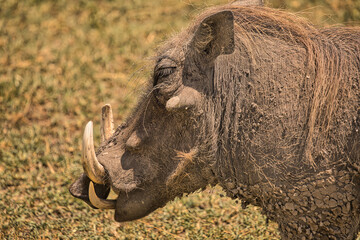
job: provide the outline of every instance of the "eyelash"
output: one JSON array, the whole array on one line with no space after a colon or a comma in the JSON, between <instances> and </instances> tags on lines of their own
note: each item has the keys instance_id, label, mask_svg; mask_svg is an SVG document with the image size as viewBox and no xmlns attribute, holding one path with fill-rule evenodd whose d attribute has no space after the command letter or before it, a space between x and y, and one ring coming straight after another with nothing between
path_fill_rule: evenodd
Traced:
<instances>
[{"instance_id":1,"label":"eyelash","mask_svg":"<svg viewBox=\"0 0 360 240\"><path fill-rule=\"evenodd\" d=\"M166 77L170 75L175 71L176 67L167 67L165 68L161 68L155 71L155 74L154 79L155 79L154 86L158 84L158 80L159 80Z\"/></svg>"}]
</instances>

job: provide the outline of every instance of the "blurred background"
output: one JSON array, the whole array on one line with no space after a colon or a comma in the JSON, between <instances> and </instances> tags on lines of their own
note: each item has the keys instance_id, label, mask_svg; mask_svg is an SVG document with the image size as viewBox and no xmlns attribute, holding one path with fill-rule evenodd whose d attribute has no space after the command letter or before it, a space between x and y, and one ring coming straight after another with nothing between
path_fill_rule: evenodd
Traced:
<instances>
[{"instance_id":1,"label":"blurred background","mask_svg":"<svg viewBox=\"0 0 360 240\"><path fill-rule=\"evenodd\" d=\"M188 25L191 20L206 7L228 3L228 0L111 0L105 1L81 0L71 1L29 0L25 1L11 0L0 0L0 239L89 239L159 239L278 239L277 224L265 220L258 208L252 206L242 209L241 204L225 197L218 187L195 193L186 198L178 199L147 217L134 222L120 224L113 221L113 211L93 210L81 201L73 198L68 191L68 186L83 172L80 160L80 151L82 131L87 121L93 120L95 124L95 139L99 140L99 127L101 106L106 103L112 104L117 126L126 118L150 75L151 67L151 57L162 42ZM268 0L267 6L284 9L306 17L317 26L340 25L354 26L360 24L360 0Z\"/></svg>"}]
</instances>

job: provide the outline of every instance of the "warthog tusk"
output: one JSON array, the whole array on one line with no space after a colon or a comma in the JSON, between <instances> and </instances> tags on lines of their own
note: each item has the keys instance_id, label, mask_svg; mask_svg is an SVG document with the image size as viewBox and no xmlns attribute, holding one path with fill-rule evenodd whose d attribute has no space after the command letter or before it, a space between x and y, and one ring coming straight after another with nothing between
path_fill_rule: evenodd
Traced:
<instances>
[{"instance_id":1,"label":"warthog tusk","mask_svg":"<svg viewBox=\"0 0 360 240\"><path fill-rule=\"evenodd\" d=\"M90 181L89 190L89 199L92 205L97 208L102 209L115 209L116 207L116 200L108 200L102 199L97 196L95 191L93 182Z\"/></svg>"},{"instance_id":2,"label":"warthog tusk","mask_svg":"<svg viewBox=\"0 0 360 240\"><path fill-rule=\"evenodd\" d=\"M102 107L101 130L101 143L105 142L107 140L113 135L114 131L114 127L113 118L112 109L110 104L107 104Z\"/></svg>"},{"instance_id":3,"label":"warthog tusk","mask_svg":"<svg viewBox=\"0 0 360 240\"><path fill-rule=\"evenodd\" d=\"M82 159L81 157L83 167L85 172L90 179L94 182L100 184L104 184L103 180L106 174L105 171L104 167L99 163L95 154L93 139L93 125L92 121L89 121L85 128L83 138Z\"/></svg>"},{"instance_id":4,"label":"warthog tusk","mask_svg":"<svg viewBox=\"0 0 360 240\"><path fill-rule=\"evenodd\" d=\"M114 190L113 188L110 188L110 191L107 197L107 200L112 200L117 199L118 195Z\"/></svg>"}]
</instances>

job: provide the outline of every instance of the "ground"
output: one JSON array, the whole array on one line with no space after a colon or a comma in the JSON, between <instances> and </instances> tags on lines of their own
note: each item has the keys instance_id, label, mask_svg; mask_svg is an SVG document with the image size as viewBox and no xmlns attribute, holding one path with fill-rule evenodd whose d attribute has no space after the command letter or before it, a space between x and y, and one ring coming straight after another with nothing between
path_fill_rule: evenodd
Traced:
<instances>
[{"instance_id":1,"label":"ground","mask_svg":"<svg viewBox=\"0 0 360 240\"><path fill-rule=\"evenodd\" d=\"M80 161L82 131L87 121L92 120L99 126L101 106L106 103L112 104L117 125L128 115L151 71L151 57L158 46L167 38L184 28L198 12L206 7L229 2L225 0L178 0L86 1L0 0L0 239L38 239L42 238L59 239L110 238L129 239L204 239L278 239L277 224L267 221L258 208L252 206L242 209L241 204L222 196L221 188L211 188L174 201L145 218L131 223L120 224L113 221L113 211L92 210L83 202L72 197L68 191L69 185L83 172ZM360 24L360 3L356 0L343 1L315 0L269 0L269 6L288 8L312 19L316 24L325 25L340 22L352 25ZM95 128L95 137L99 143L99 128Z\"/></svg>"}]
</instances>

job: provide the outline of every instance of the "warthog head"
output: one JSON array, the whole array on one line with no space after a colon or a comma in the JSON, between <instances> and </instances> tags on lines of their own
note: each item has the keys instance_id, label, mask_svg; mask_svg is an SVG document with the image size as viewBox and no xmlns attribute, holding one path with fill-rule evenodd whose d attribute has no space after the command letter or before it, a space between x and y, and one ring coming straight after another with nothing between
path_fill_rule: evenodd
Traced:
<instances>
[{"instance_id":1,"label":"warthog head","mask_svg":"<svg viewBox=\"0 0 360 240\"><path fill-rule=\"evenodd\" d=\"M221 10L200 18L191 28L169 42L159 52L155 65L152 79L148 90L126 122L114 131L111 108L109 105L104 105L102 113L101 134L102 142L100 148L95 153L93 139L93 125L90 121L86 126L83 138L82 162L85 173L69 188L72 195L83 200L93 207L115 209L115 221L128 221L143 217L177 197L205 187L209 184L213 184L217 181L211 167L215 160L216 142L214 135L214 114L211 114L211 100L214 87L213 79L215 62L218 56L234 53L234 17L231 10ZM119 196L114 200L106 199L111 188Z\"/></svg>"}]
</instances>

